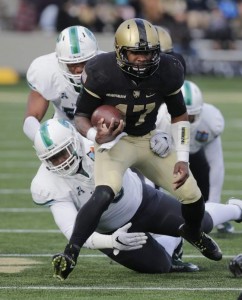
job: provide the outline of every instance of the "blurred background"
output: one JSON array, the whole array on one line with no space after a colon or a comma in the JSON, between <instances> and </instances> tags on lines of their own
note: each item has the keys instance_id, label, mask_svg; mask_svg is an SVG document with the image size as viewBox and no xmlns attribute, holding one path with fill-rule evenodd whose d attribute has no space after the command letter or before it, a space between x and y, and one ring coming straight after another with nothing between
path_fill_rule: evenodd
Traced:
<instances>
[{"instance_id":1,"label":"blurred background","mask_svg":"<svg viewBox=\"0 0 242 300\"><path fill-rule=\"evenodd\" d=\"M210 75L228 77L241 76L242 72L242 0L121 0L18 0L0 0L0 34L1 38L0 51L0 84L5 84L17 81L19 76L24 76L32 60L37 57L54 51L56 39L58 32L71 25L82 25L87 27L95 33L101 49L107 51L113 51L113 35L120 23L129 18L138 17L146 19L155 25L161 25L169 31L172 37L175 51L182 54L187 62L187 75Z\"/></svg>"}]
</instances>

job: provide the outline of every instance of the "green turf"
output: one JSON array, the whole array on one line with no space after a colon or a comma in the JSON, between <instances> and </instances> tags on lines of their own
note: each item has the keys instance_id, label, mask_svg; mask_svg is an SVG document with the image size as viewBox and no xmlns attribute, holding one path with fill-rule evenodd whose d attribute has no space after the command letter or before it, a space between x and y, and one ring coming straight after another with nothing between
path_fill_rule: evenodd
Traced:
<instances>
[{"instance_id":1,"label":"green turf","mask_svg":"<svg viewBox=\"0 0 242 300\"><path fill-rule=\"evenodd\" d=\"M225 257L221 262L210 261L202 257L199 252L186 243L184 260L200 265L201 271L195 274L166 274L158 275L138 274L115 263L110 263L109 259L101 255L98 251L82 250L77 266L67 281L59 282L52 278L51 255L64 249L66 239L59 233L49 211L33 204L29 191L31 180L37 170L39 163L31 143L22 132L22 125L28 89L24 80L18 86L0 86L0 137L1 141L0 156L0 249L0 299L78 299L103 300L144 299L215 300L235 300L242 289L242 278L234 279L228 271L228 263L231 257L242 252L241 243L242 234L238 233L231 235L218 235L215 230L212 234L222 249ZM242 95L241 78L234 79L191 77L202 89L207 102L214 103L222 112L225 118L226 124L224 133L222 137L226 172L222 198L223 203L231 196L242 197L242 191L241 185L242 179L242 140L241 136L242 122ZM237 232L242 230L241 225L234 223ZM14 212L14 208L30 210ZM18 269L21 265L25 267L22 271ZM48 117L52 114L50 110Z\"/></svg>"}]
</instances>

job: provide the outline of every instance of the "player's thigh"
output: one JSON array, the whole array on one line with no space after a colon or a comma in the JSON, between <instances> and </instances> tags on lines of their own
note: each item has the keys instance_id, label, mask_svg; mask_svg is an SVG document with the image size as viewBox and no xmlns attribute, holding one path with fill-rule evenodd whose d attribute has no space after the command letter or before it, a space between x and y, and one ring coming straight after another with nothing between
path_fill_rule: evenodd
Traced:
<instances>
[{"instance_id":1,"label":"player's thigh","mask_svg":"<svg viewBox=\"0 0 242 300\"><path fill-rule=\"evenodd\" d=\"M133 162L136 158L135 151L135 147L131 144L125 141L120 140L116 145L109 150L98 151L98 145L95 145L95 161L94 168L95 184L96 186L101 185L107 185L111 187L115 193L115 194L120 191L122 184L122 179L124 173Z\"/></svg>"},{"instance_id":2,"label":"player's thigh","mask_svg":"<svg viewBox=\"0 0 242 300\"><path fill-rule=\"evenodd\" d=\"M146 162L142 163L140 171L149 179L157 185L163 188L169 192L182 202L187 204L195 202L201 197L201 193L196 181L191 173L186 181L179 189L175 190L173 186L174 179L173 172L175 164L177 161L176 152L171 152L168 156L164 158L160 158L159 156L152 153L150 154L149 158Z\"/></svg>"},{"instance_id":3,"label":"player's thigh","mask_svg":"<svg viewBox=\"0 0 242 300\"><path fill-rule=\"evenodd\" d=\"M120 251L117 256L114 255L112 249L105 249L101 251L107 255L113 260L122 265L128 268L141 273L166 273L170 271L171 265L171 258L164 248L164 247L159 244L149 233L147 242L141 249L130 251Z\"/></svg>"}]
</instances>

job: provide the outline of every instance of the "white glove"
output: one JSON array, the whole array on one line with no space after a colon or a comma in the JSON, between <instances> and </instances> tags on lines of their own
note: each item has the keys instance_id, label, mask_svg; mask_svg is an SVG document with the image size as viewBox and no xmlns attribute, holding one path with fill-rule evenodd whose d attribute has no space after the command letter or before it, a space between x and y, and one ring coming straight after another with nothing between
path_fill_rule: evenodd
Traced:
<instances>
[{"instance_id":1,"label":"white glove","mask_svg":"<svg viewBox=\"0 0 242 300\"><path fill-rule=\"evenodd\" d=\"M150 138L150 146L152 151L161 157L166 157L170 152L172 144L172 140L170 136L167 134L163 132L158 132Z\"/></svg>"},{"instance_id":2,"label":"white glove","mask_svg":"<svg viewBox=\"0 0 242 300\"><path fill-rule=\"evenodd\" d=\"M112 235L112 240L114 251L113 250L114 255L116 255L121 251L127 251L134 250L142 248L144 244L145 244L148 237L142 232L127 232L130 227L131 227L132 223L128 223L114 232Z\"/></svg>"}]
</instances>

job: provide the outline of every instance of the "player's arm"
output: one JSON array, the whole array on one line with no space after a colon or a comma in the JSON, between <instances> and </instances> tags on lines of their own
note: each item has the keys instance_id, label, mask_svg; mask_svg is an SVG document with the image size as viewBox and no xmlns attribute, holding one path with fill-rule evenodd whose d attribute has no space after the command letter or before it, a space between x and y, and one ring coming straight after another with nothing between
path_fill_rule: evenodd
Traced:
<instances>
[{"instance_id":1,"label":"player's arm","mask_svg":"<svg viewBox=\"0 0 242 300\"><path fill-rule=\"evenodd\" d=\"M106 248L114 249L120 251L127 251L139 249L146 243L147 237L144 232L128 232L128 230L131 226L131 223L129 223L118 229L111 235L102 234L95 232L87 239L83 247L91 249L108 249ZM50 209L54 218L55 222L60 230L68 240L70 239L73 229L77 213L77 210L73 202L69 201L56 201L50 207ZM117 252L114 253L118 254Z\"/></svg>"},{"instance_id":2,"label":"player's arm","mask_svg":"<svg viewBox=\"0 0 242 300\"><path fill-rule=\"evenodd\" d=\"M74 118L75 126L79 133L86 137L90 140L94 142L96 137L96 133L97 133L96 129L92 127L91 121L91 117L93 112L97 107L101 105L101 100L99 96L84 88L83 88L81 92L78 97L76 107Z\"/></svg>"},{"instance_id":3,"label":"player's arm","mask_svg":"<svg viewBox=\"0 0 242 300\"><path fill-rule=\"evenodd\" d=\"M189 124L186 108L182 94L180 90L179 90L166 97L166 103L168 111L171 116L171 131L174 144L177 155L177 162L174 168L174 173L175 179L174 184L174 188L177 189L184 184L187 179L189 175L189 168L188 164L189 160L190 140L190 122Z\"/></svg>"},{"instance_id":4,"label":"player's arm","mask_svg":"<svg viewBox=\"0 0 242 300\"><path fill-rule=\"evenodd\" d=\"M36 131L39 129L41 120L42 120L49 106L49 101L46 100L39 92L32 90L31 90L29 94L28 99L25 115L23 127L23 130L26 135L29 139L33 141Z\"/></svg>"},{"instance_id":5,"label":"player's arm","mask_svg":"<svg viewBox=\"0 0 242 300\"><path fill-rule=\"evenodd\" d=\"M108 142L114 139L117 135L121 133L124 127L124 122L120 121L119 127L115 128L115 120L113 119L108 128L106 125L103 118L99 121L96 128L93 127L91 123L91 118L93 111L103 103L100 97L91 91L84 88L80 94L77 101L77 105L74 118L75 125L77 129L83 136L87 137L90 141L96 142L100 144Z\"/></svg>"}]
</instances>

